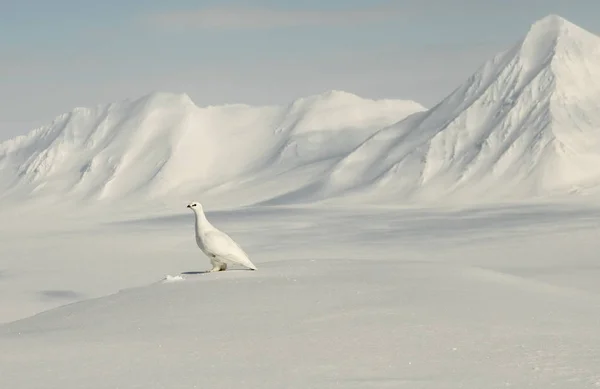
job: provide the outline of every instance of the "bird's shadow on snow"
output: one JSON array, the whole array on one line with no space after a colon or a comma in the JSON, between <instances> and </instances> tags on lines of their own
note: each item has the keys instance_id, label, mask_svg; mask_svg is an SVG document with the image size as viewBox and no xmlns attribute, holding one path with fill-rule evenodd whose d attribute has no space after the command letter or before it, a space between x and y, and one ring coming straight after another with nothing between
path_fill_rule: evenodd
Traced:
<instances>
[{"instance_id":1,"label":"bird's shadow on snow","mask_svg":"<svg viewBox=\"0 0 600 389\"><path fill-rule=\"evenodd\" d=\"M180 273L183 275L194 275L209 274L212 272L208 270L204 270L206 271L188 271ZM219 273L237 271L253 271L250 269L226 269L228 270L217 272L214 273Z\"/></svg>"}]
</instances>

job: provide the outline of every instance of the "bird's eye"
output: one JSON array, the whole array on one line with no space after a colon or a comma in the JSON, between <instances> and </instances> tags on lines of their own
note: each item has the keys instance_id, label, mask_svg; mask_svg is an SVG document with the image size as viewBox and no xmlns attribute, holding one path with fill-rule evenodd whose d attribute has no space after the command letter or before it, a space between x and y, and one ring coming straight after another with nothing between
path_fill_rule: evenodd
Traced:
<instances>
[{"instance_id":1,"label":"bird's eye","mask_svg":"<svg viewBox=\"0 0 600 389\"><path fill-rule=\"evenodd\" d=\"M195 207L196 205L197 204L192 204L192 207Z\"/></svg>"}]
</instances>

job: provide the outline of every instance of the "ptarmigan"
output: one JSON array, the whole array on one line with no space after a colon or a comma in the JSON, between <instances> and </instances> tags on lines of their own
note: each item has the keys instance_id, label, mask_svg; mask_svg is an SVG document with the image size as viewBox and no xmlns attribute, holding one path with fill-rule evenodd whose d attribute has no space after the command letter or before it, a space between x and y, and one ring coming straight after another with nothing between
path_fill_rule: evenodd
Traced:
<instances>
[{"instance_id":1,"label":"ptarmigan","mask_svg":"<svg viewBox=\"0 0 600 389\"><path fill-rule=\"evenodd\" d=\"M206 256L208 256L213 267L210 271L213 272L226 270L228 264L239 264L252 270L257 270L256 266L251 262L248 256L230 236L214 227L207 219L205 215L201 204L197 202L193 202L187 205L195 214L195 236L197 244Z\"/></svg>"}]
</instances>

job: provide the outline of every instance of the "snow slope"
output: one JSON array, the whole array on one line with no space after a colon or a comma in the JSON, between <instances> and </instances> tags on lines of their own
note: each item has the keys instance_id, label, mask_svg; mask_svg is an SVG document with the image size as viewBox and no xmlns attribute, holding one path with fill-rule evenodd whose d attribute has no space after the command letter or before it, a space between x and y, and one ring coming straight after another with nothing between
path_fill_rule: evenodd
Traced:
<instances>
[{"instance_id":1,"label":"snow slope","mask_svg":"<svg viewBox=\"0 0 600 389\"><path fill-rule=\"evenodd\" d=\"M0 144L0 187L4 197L20 199L25 196L55 199L112 199L158 197L167 195L184 196L188 193L197 193L226 184L230 185L249 180L264 182L286 171L294 170L286 185L300 185L311 179L301 175L303 168L313 168L315 164L333 161L344 155L376 130L425 108L414 102L398 100L367 100L345 92L332 91L296 100L287 107L254 107L243 105L233 105L199 108L185 95L154 93L136 100L100 106L93 109L79 108L57 118L51 125L37 129L26 135ZM275 190L284 191L287 186L280 183Z\"/></svg>"},{"instance_id":2,"label":"snow slope","mask_svg":"<svg viewBox=\"0 0 600 389\"><path fill-rule=\"evenodd\" d=\"M365 201L410 200L418 202L443 200L473 201L519 199L558 194L594 187L600 184L600 38L556 15L551 15L534 23L523 40L513 47L489 60L461 86L429 111L412 115L401 122L378 131L337 164L321 182L287 195L277 201L294 201L352 194L362 194Z\"/></svg>"},{"instance_id":3,"label":"snow slope","mask_svg":"<svg viewBox=\"0 0 600 389\"><path fill-rule=\"evenodd\" d=\"M257 207L208 213L211 219L243 245L258 266L259 271L234 270L218 274L181 274L208 270L211 264L198 251L193 238L193 215L184 211L159 217L108 215L91 219L37 218L27 214L4 226L0 238L0 314L0 330L0 387L13 389L178 388L245 388L249 389L360 388L550 388L588 389L600 386L600 298L597 233L600 209L591 207L532 205L506 208L487 208L457 211L308 207ZM55 307L31 317L25 316Z\"/></svg>"}]
</instances>

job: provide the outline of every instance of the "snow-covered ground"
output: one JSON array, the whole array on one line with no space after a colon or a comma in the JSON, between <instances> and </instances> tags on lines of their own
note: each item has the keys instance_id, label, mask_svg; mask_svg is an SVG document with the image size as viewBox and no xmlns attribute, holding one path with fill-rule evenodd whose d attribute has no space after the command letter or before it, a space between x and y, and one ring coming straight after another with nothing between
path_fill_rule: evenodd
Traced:
<instances>
[{"instance_id":1,"label":"snow-covered ground","mask_svg":"<svg viewBox=\"0 0 600 389\"><path fill-rule=\"evenodd\" d=\"M255 271L238 270L208 274L184 274L209 270L210 264L194 244L192 215L188 209L149 218L142 214L90 216L68 220L41 214L35 224L23 219L4 226L0 238L0 320L0 388L48 388L350 388L590 388L600 386L600 270L599 207L561 204L529 205L471 209L439 209L280 207L257 207L207 213L210 219L240 242L259 269ZM74 302L27 318L32 313Z\"/></svg>"}]
</instances>

